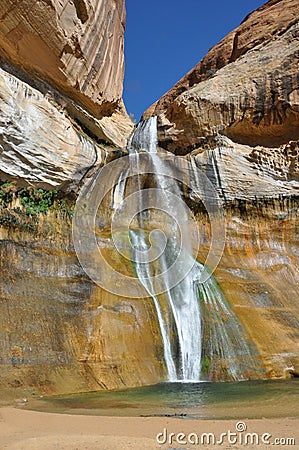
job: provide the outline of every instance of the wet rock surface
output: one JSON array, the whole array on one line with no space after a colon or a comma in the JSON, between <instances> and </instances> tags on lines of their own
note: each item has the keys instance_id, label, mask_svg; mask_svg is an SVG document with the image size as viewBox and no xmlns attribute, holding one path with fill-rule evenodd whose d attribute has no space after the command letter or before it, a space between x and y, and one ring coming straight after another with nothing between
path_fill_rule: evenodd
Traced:
<instances>
[{"instance_id":1,"label":"wet rock surface","mask_svg":"<svg viewBox=\"0 0 299 450\"><path fill-rule=\"evenodd\" d=\"M160 147L187 158L193 169L186 176L186 184L192 188L183 193L202 230L202 246L198 255L199 261L204 262L208 249L210 234L209 221L201 203L199 186L200 170L206 174L218 192L226 219L226 248L214 276L260 354L265 376L275 378L294 376L299 372L298 326L299 320L298 297L298 113L298 2L294 0L272 0L248 16L241 25L211 50L205 58L145 115L158 114ZM68 194L74 202L80 186L88 176L104 164L124 153L118 148L124 146L132 128L121 101L123 58L122 52L124 13L122 1L96 2L89 0L66 2L64 10L56 0L27 2L2 2L0 93L0 167L1 193L7 195L5 182L10 179L19 190L24 186L58 191L57 203ZM0 297L0 344L1 388L6 389L33 389L38 392L55 393L118 388L156 383L165 379L162 339L152 300L117 297L96 286L84 273L75 254L71 237L71 214L62 202L37 215L26 211L30 198L25 201L24 197L0 203L0 254L1 274ZM101 243L108 255L110 249L109 237ZM109 219L111 199L107 199L105 218ZM129 264L119 269L133 274L133 267ZM119 265L121 261L113 254L112 258Z\"/></svg>"},{"instance_id":2,"label":"wet rock surface","mask_svg":"<svg viewBox=\"0 0 299 450\"><path fill-rule=\"evenodd\" d=\"M85 274L78 261L72 245L71 232L71 220L49 212L47 217L40 218L37 233L31 233L2 228L0 238L1 281L0 304L1 335L0 356L1 376L0 383L1 389L36 389L38 393L60 393L86 390L109 389L155 383L164 377L163 354L159 328L151 300L132 300L115 296L97 287Z\"/></svg>"}]
</instances>

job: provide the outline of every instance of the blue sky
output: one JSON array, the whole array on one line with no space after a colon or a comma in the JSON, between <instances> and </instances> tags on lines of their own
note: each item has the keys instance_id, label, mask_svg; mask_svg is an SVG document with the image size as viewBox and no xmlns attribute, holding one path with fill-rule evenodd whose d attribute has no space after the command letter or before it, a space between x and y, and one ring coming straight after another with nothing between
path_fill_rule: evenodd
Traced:
<instances>
[{"instance_id":1,"label":"blue sky","mask_svg":"<svg viewBox=\"0 0 299 450\"><path fill-rule=\"evenodd\" d=\"M124 98L128 113L133 113L138 121L143 112L166 92L193 67L198 63L211 47L221 40L228 32L237 27L247 14L263 4L264 0L207 0L126 0L127 14L127 20L125 40L125 48L126 68L124 88Z\"/></svg>"}]
</instances>

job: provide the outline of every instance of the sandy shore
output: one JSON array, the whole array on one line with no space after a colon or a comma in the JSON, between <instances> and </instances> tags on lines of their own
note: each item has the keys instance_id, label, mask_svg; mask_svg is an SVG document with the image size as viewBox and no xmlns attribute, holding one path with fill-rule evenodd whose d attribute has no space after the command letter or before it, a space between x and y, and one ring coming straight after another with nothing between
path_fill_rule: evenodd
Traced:
<instances>
[{"instance_id":1,"label":"sandy shore","mask_svg":"<svg viewBox=\"0 0 299 450\"><path fill-rule=\"evenodd\" d=\"M56 414L22 410L11 407L2 407L0 411L0 450L7 450L113 450L174 449L192 449L196 448L207 449L267 449L275 447L279 449L299 449L299 419L266 419L242 420L243 425L238 425L240 431L236 431L236 421L227 420L207 421L166 418L149 418L85 416L77 416ZM286 438L295 438L295 445L286 445ZM210 444L206 444L208 437L203 433L213 433L210 437ZM197 435L199 440L199 445L194 445ZM160 432L159 439L161 444L157 443L156 437ZM220 443L213 446L213 438ZM245 425L247 431L241 431L241 427ZM175 438L171 437L169 433L175 433ZM231 433L229 442L228 438L229 430ZM247 438L248 445L243 444ZM220 433L226 433L222 438ZM279 442L274 440L283 438ZM251 439L255 439L252 446ZM203 437L204 444L200 443ZM236 438L240 443L235 443Z\"/></svg>"}]
</instances>

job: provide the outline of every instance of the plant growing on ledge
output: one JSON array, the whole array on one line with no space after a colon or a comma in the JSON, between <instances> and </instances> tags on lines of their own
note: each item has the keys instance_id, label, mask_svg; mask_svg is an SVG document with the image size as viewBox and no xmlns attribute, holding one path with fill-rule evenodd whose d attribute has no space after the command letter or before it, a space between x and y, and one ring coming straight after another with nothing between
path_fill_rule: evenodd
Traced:
<instances>
[{"instance_id":1,"label":"plant growing on ledge","mask_svg":"<svg viewBox=\"0 0 299 450\"><path fill-rule=\"evenodd\" d=\"M0 226L25 229L31 231L37 231L37 222L38 224L40 214L47 214L49 210L62 213L68 217L72 217L74 205L68 198L59 198L60 194L58 190L46 190L44 189L31 187L18 189L15 182L6 181L0 185ZM19 199L20 206L13 206L12 201Z\"/></svg>"},{"instance_id":2,"label":"plant growing on ledge","mask_svg":"<svg viewBox=\"0 0 299 450\"><path fill-rule=\"evenodd\" d=\"M17 191L16 184L12 182L8 181L6 181L6 182L0 185L0 203L2 203L9 204L12 200L15 193Z\"/></svg>"},{"instance_id":3,"label":"plant growing on ledge","mask_svg":"<svg viewBox=\"0 0 299 450\"><path fill-rule=\"evenodd\" d=\"M17 197L21 198L21 203L26 209L26 214L31 216L38 215L41 213L47 213L50 208L54 205L54 202L58 195L58 190L51 190L47 191L42 189L27 188L29 189L23 189L17 192Z\"/></svg>"}]
</instances>

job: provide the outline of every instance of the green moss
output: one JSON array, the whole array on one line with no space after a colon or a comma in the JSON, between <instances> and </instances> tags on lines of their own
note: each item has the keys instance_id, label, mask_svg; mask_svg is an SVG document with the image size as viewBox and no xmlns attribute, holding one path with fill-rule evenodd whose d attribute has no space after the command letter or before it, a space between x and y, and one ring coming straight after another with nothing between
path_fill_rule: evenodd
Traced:
<instances>
[{"instance_id":1,"label":"green moss","mask_svg":"<svg viewBox=\"0 0 299 450\"><path fill-rule=\"evenodd\" d=\"M48 190L32 187L17 189L15 182L6 181L0 185L0 226L8 228L17 228L30 231L37 231L37 225L41 214L47 214L50 210L65 216L72 218L74 210L74 202L65 197L61 197L61 193L57 190ZM12 202L19 198L21 206L13 207Z\"/></svg>"},{"instance_id":2,"label":"green moss","mask_svg":"<svg viewBox=\"0 0 299 450\"><path fill-rule=\"evenodd\" d=\"M200 289L198 289L198 299L200 302L204 302L204 295L202 290Z\"/></svg>"},{"instance_id":3,"label":"green moss","mask_svg":"<svg viewBox=\"0 0 299 450\"><path fill-rule=\"evenodd\" d=\"M203 357L202 361L201 372L204 376L205 375L209 374L211 366L211 360L206 357Z\"/></svg>"}]
</instances>

